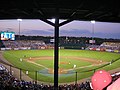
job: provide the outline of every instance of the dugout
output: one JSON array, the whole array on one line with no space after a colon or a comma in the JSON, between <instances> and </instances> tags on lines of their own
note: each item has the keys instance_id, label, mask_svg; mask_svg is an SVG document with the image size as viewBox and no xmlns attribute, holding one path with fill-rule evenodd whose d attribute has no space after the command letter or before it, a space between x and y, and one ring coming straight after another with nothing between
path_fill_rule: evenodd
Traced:
<instances>
[{"instance_id":1,"label":"dugout","mask_svg":"<svg viewBox=\"0 0 120 90\"><path fill-rule=\"evenodd\" d=\"M72 43L70 44L61 44L60 47L64 47L64 49L82 49L86 48L86 45L82 43L74 44L76 43Z\"/></svg>"}]
</instances>

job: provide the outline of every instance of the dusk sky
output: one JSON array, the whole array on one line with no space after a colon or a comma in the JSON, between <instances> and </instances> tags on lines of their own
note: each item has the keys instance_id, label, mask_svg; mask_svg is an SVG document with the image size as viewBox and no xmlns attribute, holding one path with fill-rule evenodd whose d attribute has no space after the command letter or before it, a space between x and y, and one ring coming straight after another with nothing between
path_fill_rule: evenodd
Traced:
<instances>
[{"instance_id":1,"label":"dusk sky","mask_svg":"<svg viewBox=\"0 0 120 90\"><path fill-rule=\"evenodd\" d=\"M48 36L54 36L54 30L53 26L50 26L49 24L42 22L44 21L36 20L25 20L23 19L20 23L20 27L21 35L31 35ZM65 25L60 27L60 36L67 36L84 37L92 37L92 25L90 21L75 21L71 22ZM94 37L107 38L109 38L120 39L120 23L113 23L99 22L95 22L94 27ZM6 30L10 31L14 31L16 35L17 33L18 35L19 27L19 22L16 20L0 20L0 31L6 31Z\"/></svg>"}]
</instances>

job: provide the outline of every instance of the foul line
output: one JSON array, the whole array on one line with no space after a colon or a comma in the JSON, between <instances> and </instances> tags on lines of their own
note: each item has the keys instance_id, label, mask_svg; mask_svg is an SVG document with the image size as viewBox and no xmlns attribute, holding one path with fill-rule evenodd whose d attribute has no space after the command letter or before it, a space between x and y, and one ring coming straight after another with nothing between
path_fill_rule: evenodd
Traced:
<instances>
[{"instance_id":1,"label":"foul line","mask_svg":"<svg viewBox=\"0 0 120 90\"><path fill-rule=\"evenodd\" d=\"M34 62L27 60L27 62L32 63L38 66L40 66L46 69L50 69L46 67L45 66Z\"/></svg>"},{"instance_id":2,"label":"foul line","mask_svg":"<svg viewBox=\"0 0 120 90\"><path fill-rule=\"evenodd\" d=\"M77 68L75 68L64 70L65 71L75 70L84 68L89 67L97 66L100 65L107 64L109 62L105 62L105 63L92 65L79 67Z\"/></svg>"}]
</instances>

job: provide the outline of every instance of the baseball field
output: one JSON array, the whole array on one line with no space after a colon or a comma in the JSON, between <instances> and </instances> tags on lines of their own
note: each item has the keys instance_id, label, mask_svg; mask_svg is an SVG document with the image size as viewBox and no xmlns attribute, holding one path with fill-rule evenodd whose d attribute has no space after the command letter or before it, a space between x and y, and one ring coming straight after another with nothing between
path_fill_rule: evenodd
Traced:
<instances>
[{"instance_id":1,"label":"baseball field","mask_svg":"<svg viewBox=\"0 0 120 90\"><path fill-rule=\"evenodd\" d=\"M74 82L76 78L76 71L77 73L77 80L83 79L93 75L94 71L100 69L111 70L120 67L120 54L116 53L104 52L93 51L83 50L74 50L66 49L62 49L60 50L59 51L59 71L58 69L59 75L59 83L61 83ZM4 58L17 68L20 68L25 74L27 70L27 75L33 79L35 79L35 73L37 70L37 80L45 82L48 82L53 83L54 75L54 50L50 49L52 50L22 50L4 51L3 54Z\"/></svg>"}]
</instances>

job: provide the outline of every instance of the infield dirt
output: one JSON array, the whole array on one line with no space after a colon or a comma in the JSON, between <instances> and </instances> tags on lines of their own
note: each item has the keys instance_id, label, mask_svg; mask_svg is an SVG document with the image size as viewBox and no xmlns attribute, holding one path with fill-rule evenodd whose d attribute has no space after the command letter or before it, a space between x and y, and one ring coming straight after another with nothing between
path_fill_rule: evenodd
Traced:
<instances>
[{"instance_id":1,"label":"infield dirt","mask_svg":"<svg viewBox=\"0 0 120 90\"><path fill-rule=\"evenodd\" d=\"M38 57L31 57L24 59L28 61L26 62L32 63L45 68L48 69L48 73L53 74L54 74L54 69L52 68L48 68L40 64L34 62L37 60L52 60L55 58L51 56L40 56ZM88 58L84 58L76 56L71 56L65 57L63 56L58 59L71 59L76 60L83 61L91 63L91 65L95 66L101 64L105 64L106 62L101 61L103 60L97 60ZM72 69L70 69L66 70L68 69L59 68L58 73L61 74L65 74L70 70ZM61 64L69 64L69 62L67 61L62 62L64 61L58 63ZM84 67L80 67L83 68L87 66L82 66Z\"/></svg>"}]
</instances>

